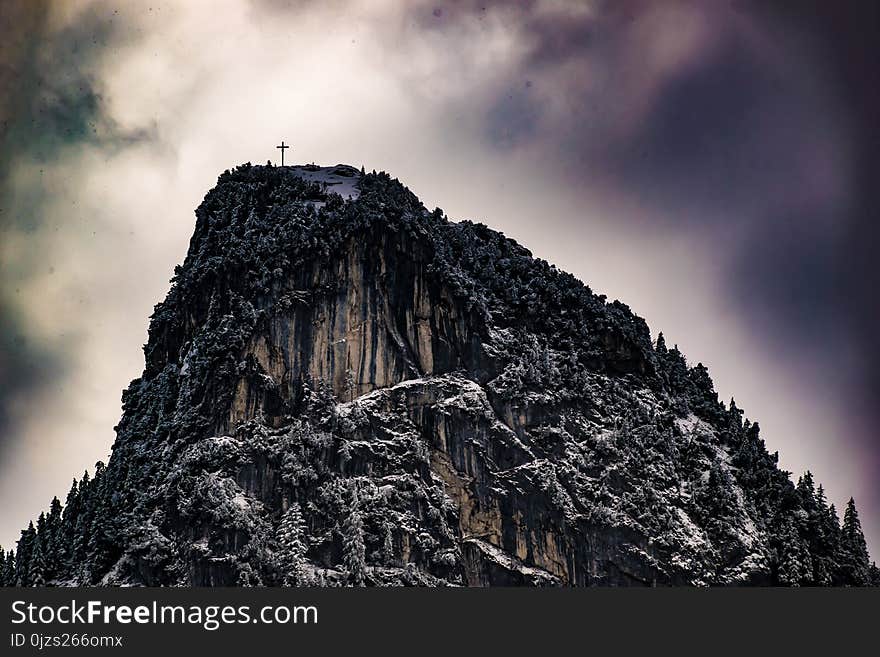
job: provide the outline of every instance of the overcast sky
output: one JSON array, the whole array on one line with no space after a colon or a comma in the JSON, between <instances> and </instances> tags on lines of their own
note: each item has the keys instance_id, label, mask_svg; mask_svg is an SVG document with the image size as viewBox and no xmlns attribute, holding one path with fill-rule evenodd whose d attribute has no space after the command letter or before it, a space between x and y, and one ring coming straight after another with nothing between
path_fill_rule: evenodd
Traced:
<instances>
[{"instance_id":1,"label":"overcast sky","mask_svg":"<svg viewBox=\"0 0 880 657\"><path fill-rule=\"evenodd\" d=\"M224 168L276 158L280 139L292 145L287 162L344 163L391 172L433 208L501 230L602 293L625 302L695 362L706 363L723 399L735 398L789 471L812 470L839 508L854 495L875 557L880 549L880 447L878 443L878 302L871 285L878 232L868 202L876 172L878 102L873 31L876 9L805 0L794 13L773 2L378 1L119 2L10 0L0 5L0 138L0 543L10 548L20 529L57 495L63 500L72 478L108 455L120 413L120 392L142 369L148 316L166 293L175 264L182 262L194 223L193 210Z\"/></svg>"}]
</instances>

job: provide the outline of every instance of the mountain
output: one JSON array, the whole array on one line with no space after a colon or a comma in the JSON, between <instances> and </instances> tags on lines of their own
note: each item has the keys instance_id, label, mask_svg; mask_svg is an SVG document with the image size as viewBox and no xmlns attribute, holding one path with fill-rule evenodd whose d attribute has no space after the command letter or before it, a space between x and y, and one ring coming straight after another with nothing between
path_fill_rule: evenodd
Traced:
<instances>
[{"instance_id":1,"label":"mountain","mask_svg":"<svg viewBox=\"0 0 880 657\"><path fill-rule=\"evenodd\" d=\"M385 173L366 174L351 167L283 167L246 165L224 173L199 207L187 257L151 318L143 375L122 394L123 412L110 460L74 483L63 507L57 499L6 556L2 579L6 584L215 585L599 585L866 584L878 577L868 558L854 503L847 508L843 525L808 472L794 485L740 409L719 402L706 368L688 365L679 349L651 339L647 324L622 303L613 302L481 223L450 222L439 209L429 212L409 190Z\"/></svg>"}]
</instances>

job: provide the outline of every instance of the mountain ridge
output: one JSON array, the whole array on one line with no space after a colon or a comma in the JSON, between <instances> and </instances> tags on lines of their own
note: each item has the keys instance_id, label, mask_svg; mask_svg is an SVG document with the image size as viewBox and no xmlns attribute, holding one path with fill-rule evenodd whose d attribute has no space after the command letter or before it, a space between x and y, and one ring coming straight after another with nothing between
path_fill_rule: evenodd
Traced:
<instances>
[{"instance_id":1,"label":"mountain ridge","mask_svg":"<svg viewBox=\"0 0 880 657\"><path fill-rule=\"evenodd\" d=\"M73 486L64 508L56 500L36 528L24 530L16 555L6 555L5 583L191 584L560 585L868 584L875 580L852 503L842 525L808 472L795 486L737 406L719 403L706 367L689 367L680 351L652 339L645 321L486 225L448 220L439 209L430 213L408 189L385 173L362 173L352 167L276 167L246 165L223 173L196 212L196 224L185 262L176 268L170 292L151 317L144 372L123 394L123 412L109 464Z\"/></svg>"}]
</instances>

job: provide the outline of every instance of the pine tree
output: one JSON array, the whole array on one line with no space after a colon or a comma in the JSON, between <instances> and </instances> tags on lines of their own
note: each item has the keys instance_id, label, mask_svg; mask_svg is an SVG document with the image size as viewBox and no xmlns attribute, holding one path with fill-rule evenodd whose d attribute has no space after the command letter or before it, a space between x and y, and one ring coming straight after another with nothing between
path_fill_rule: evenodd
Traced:
<instances>
[{"instance_id":1,"label":"pine tree","mask_svg":"<svg viewBox=\"0 0 880 657\"><path fill-rule=\"evenodd\" d=\"M294 502L284 514L276 533L276 540L278 547L278 564L280 572L279 580L283 586L300 586L309 584L306 571L306 553L308 548L306 527L299 504Z\"/></svg>"},{"instance_id":2,"label":"pine tree","mask_svg":"<svg viewBox=\"0 0 880 657\"><path fill-rule=\"evenodd\" d=\"M843 586L843 569L840 561L841 557L841 550L840 546L841 538L841 523L835 506L832 502L828 509L828 512L823 522L825 534L831 546L831 561L833 567L831 573L833 586Z\"/></svg>"},{"instance_id":3,"label":"pine tree","mask_svg":"<svg viewBox=\"0 0 880 657\"><path fill-rule=\"evenodd\" d=\"M688 386L688 369L686 360L676 345L671 349L667 349L665 339L661 342L658 335L659 348L657 349L658 359L658 364L665 380L673 393L679 394L685 391Z\"/></svg>"},{"instance_id":4,"label":"pine tree","mask_svg":"<svg viewBox=\"0 0 880 657\"><path fill-rule=\"evenodd\" d=\"M393 563L395 554L393 537L391 524L387 522L383 525L384 534L383 538L382 557L383 563L386 565L390 565Z\"/></svg>"},{"instance_id":5,"label":"pine tree","mask_svg":"<svg viewBox=\"0 0 880 657\"><path fill-rule=\"evenodd\" d=\"M39 539L41 543L45 543L48 536L47 522L47 518L45 512L41 512L38 518L36 526L36 534ZM45 557L45 547L43 547L43 553Z\"/></svg>"},{"instance_id":6,"label":"pine tree","mask_svg":"<svg viewBox=\"0 0 880 657\"><path fill-rule=\"evenodd\" d=\"M717 394L707 368L701 362L688 371L689 387L689 402L694 413L701 417L713 420L717 418L720 408Z\"/></svg>"},{"instance_id":7,"label":"pine tree","mask_svg":"<svg viewBox=\"0 0 880 657\"><path fill-rule=\"evenodd\" d=\"M21 531L21 536L18 542L15 558L16 571L15 576L15 586L24 587L30 586L30 561L34 543L36 536L36 532L32 520L26 529Z\"/></svg>"},{"instance_id":8,"label":"pine tree","mask_svg":"<svg viewBox=\"0 0 880 657\"><path fill-rule=\"evenodd\" d=\"M809 513L815 513L817 508L816 492L813 477L810 471L806 471L799 479L797 483L796 490L800 499L802 508Z\"/></svg>"},{"instance_id":9,"label":"pine tree","mask_svg":"<svg viewBox=\"0 0 880 657\"><path fill-rule=\"evenodd\" d=\"M726 559L729 548L738 544L734 529L736 525L739 507L733 484L728 473L717 461L710 468L706 482L696 485L692 498L693 512L694 517L718 546L722 561Z\"/></svg>"},{"instance_id":10,"label":"pine tree","mask_svg":"<svg viewBox=\"0 0 880 657\"><path fill-rule=\"evenodd\" d=\"M872 563L869 570L869 581L868 585L872 587L880 587L880 570L876 563Z\"/></svg>"},{"instance_id":11,"label":"pine tree","mask_svg":"<svg viewBox=\"0 0 880 657\"><path fill-rule=\"evenodd\" d=\"M363 522L359 505L359 499L356 487L352 487L352 501L350 509L343 526L343 562L347 572L348 582L353 586L364 586L366 575L365 548Z\"/></svg>"},{"instance_id":12,"label":"pine tree","mask_svg":"<svg viewBox=\"0 0 880 657\"><path fill-rule=\"evenodd\" d=\"M56 551L57 570L56 577L66 579L71 578L71 561L73 557L73 547L80 506L79 482L74 478L63 508L60 530L56 536Z\"/></svg>"},{"instance_id":13,"label":"pine tree","mask_svg":"<svg viewBox=\"0 0 880 657\"><path fill-rule=\"evenodd\" d=\"M95 474L92 480L89 505L90 524L88 530L88 538L86 545L88 572L94 574L107 572L118 557L118 526L121 518L113 510L111 497L107 487L107 477L105 473L105 464L99 460L95 466Z\"/></svg>"},{"instance_id":14,"label":"pine tree","mask_svg":"<svg viewBox=\"0 0 880 657\"><path fill-rule=\"evenodd\" d=\"M42 539L39 531L35 537L29 567L29 586L38 587L45 586L46 582L45 578L46 564L45 556L42 544Z\"/></svg>"},{"instance_id":15,"label":"pine tree","mask_svg":"<svg viewBox=\"0 0 880 657\"><path fill-rule=\"evenodd\" d=\"M815 515L808 518L808 526L810 542L810 549L813 556L814 584L821 586L831 586L834 582L834 575L838 568L836 561L839 541L839 524L836 518L836 513L828 505L823 486L820 484L817 490L815 498Z\"/></svg>"},{"instance_id":16,"label":"pine tree","mask_svg":"<svg viewBox=\"0 0 880 657\"><path fill-rule=\"evenodd\" d=\"M869 576L869 559L865 540L856 508L854 499L850 497L845 512L841 531L840 552L840 562L842 573L843 584L849 586L863 586L868 584Z\"/></svg>"},{"instance_id":17,"label":"pine tree","mask_svg":"<svg viewBox=\"0 0 880 657\"><path fill-rule=\"evenodd\" d=\"M36 529L38 535L42 535L44 539L46 535L46 514L43 512L41 512L38 518Z\"/></svg>"},{"instance_id":18,"label":"pine tree","mask_svg":"<svg viewBox=\"0 0 880 657\"><path fill-rule=\"evenodd\" d=\"M16 585L16 573L14 552L11 550L2 555L4 561L2 569L2 574L3 586L11 587Z\"/></svg>"},{"instance_id":19,"label":"pine tree","mask_svg":"<svg viewBox=\"0 0 880 657\"><path fill-rule=\"evenodd\" d=\"M743 426L741 441L732 458L733 464L740 470L740 478L748 490L755 491L757 487L757 483L760 478L760 470L766 450L763 439L760 438L760 426L758 422L752 423L747 419Z\"/></svg>"},{"instance_id":20,"label":"pine tree","mask_svg":"<svg viewBox=\"0 0 880 657\"><path fill-rule=\"evenodd\" d=\"M663 332L659 332L656 343L655 350L659 355L667 355L668 350Z\"/></svg>"},{"instance_id":21,"label":"pine tree","mask_svg":"<svg viewBox=\"0 0 880 657\"><path fill-rule=\"evenodd\" d=\"M92 483L87 470L79 482L78 493L79 511L77 515L71 542L71 563L76 564L75 572L69 572L70 576L77 579L88 579L87 554L93 513L92 500Z\"/></svg>"},{"instance_id":22,"label":"pine tree","mask_svg":"<svg viewBox=\"0 0 880 657\"><path fill-rule=\"evenodd\" d=\"M731 398L727 415L727 426L726 437L728 441L732 441L734 438L739 437L743 429L743 412L737 405L734 398Z\"/></svg>"},{"instance_id":23,"label":"pine tree","mask_svg":"<svg viewBox=\"0 0 880 657\"><path fill-rule=\"evenodd\" d=\"M55 495L50 504L50 510L46 520L53 529L60 525L63 509L59 499Z\"/></svg>"},{"instance_id":24,"label":"pine tree","mask_svg":"<svg viewBox=\"0 0 880 657\"><path fill-rule=\"evenodd\" d=\"M823 579L827 579L827 575L823 561L819 556L820 548L819 543L820 519L818 503L814 480L810 471L806 471L798 480L795 490L796 498L804 513L798 515L798 521L799 533L804 539L805 546L809 553L812 570L810 577L803 584L815 584Z\"/></svg>"},{"instance_id":25,"label":"pine tree","mask_svg":"<svg viewBox=\"0 0 880 657\"><path fill-rule=\"evenodd\" d=\"M813 567L808 549L799 535L792 516L788 516L783 523L780 532L780 541L778 567L778 581L784 586L799 586L809 583L812 575Z\"/></svg>"},{"instance_id":26,"label":"pine tree","mask_svg":"<svg viewBox=\"0 0 880 657\"><path fill-rule=\"evenodd\" d=\"M345 377L345 386L346 394L348 398L347 401L351 401L354 399L357 386L354 377L354 372L350 368L346 370Z\"/></svg>"},{"instance_id":27,"label":"pine tree","mask_svg":"<svg viewBox=\"0 0 880 657\"><path fill-rule=\"evenodd\" d=\"M46 575L47 581L51 581L57 577L59 573L59 555L61 548L62 514L62 507L60 502L57 497L53 497L46 523L47 534L46 538L43 542L46 556L47 568Z\"/></svg>"}]
</instances>

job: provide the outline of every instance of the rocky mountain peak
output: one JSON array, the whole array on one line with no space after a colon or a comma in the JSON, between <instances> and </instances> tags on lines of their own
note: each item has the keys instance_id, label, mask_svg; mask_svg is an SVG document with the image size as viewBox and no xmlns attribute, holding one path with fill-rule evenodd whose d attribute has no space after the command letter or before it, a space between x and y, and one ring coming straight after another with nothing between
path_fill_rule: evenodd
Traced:
<instances>
[{"instance_id":1,"label":"rocky mountain peak","mask_svg":"<svg viewBox=\"0 0 880 657\"><path fill-rule=\"evenodd\" d=\"M767 452L757 427L736 406L719 403L706 368L689 366L679 349L652 342L646 322L482 223L449 221L440 210L429 211L396 178L347 166L246 166L224 172L196 211L196 226L184 264L176 269L170 292L151 317L144 372L123 394L123 413L109 464L75 486L49 529L24 531L12 577L27 584L39 546L40 578L60 583L237 585L241 584L594 585L867 583L874 575L857 532L842 529L823 493L802 480L796 487Z\"/></svg>"}]
</instances>

